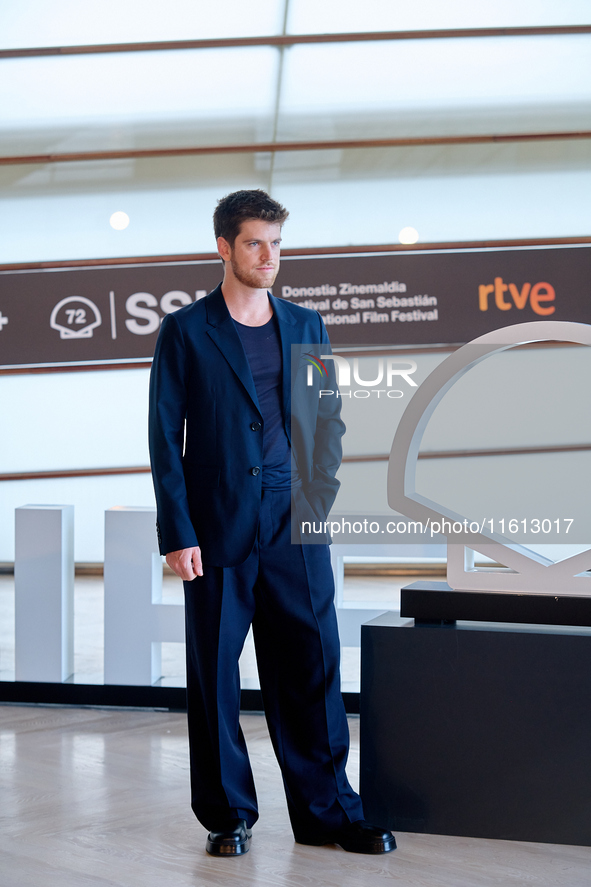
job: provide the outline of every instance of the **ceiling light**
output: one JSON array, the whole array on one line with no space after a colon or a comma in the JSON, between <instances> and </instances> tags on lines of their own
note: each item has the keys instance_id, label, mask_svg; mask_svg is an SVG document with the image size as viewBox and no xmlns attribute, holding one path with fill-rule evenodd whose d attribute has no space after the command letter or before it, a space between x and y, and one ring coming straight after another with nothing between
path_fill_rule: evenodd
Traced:
<instances>
[{"instance_id":1,"label":"ceiling light","mask_svg":"<svg viewBox=\"0 0 591 887\"><path fill-rule=\"evenodd\" d=\"M412 244L416 243L419 239L419 235L416 229L412 227L408 226L402 229L399 233L399 239L400 243L405 244Z\"/></svg>"},{"instance_id":2,"label":"ceiling light","mask_svg":"<svg viewBox=\"0 0 591 887\"><path fill-rule=\"evenodd\" d=\"M125 212L117 211L112 214L109 220L110 226L116 230L122 230L128 227L130 220L129 216Z\"/></svg>"}]
</instances>

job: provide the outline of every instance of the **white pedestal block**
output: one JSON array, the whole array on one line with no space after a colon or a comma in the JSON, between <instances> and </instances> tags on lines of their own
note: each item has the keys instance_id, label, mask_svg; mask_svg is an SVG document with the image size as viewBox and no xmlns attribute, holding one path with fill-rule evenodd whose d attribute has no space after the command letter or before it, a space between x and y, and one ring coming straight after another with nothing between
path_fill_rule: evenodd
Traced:
<instances>
[{"instance_id":1,"label":"white pedestal block","mask_svg":"<svg viewBox=\"0 0 591 887\"><path fill-rule=\"evenodd\" d=\"M152 684L161 678L161 642L184 642L184 605L162 603L162 563L158 550L155 524L156 512L154 508L114 507L105 512L104 604L105 610L104 684L135 685L143 686Z\"/></svg>"},{"instance_id":2,"label":"white pedestal block","mask_svg":"<svg viewBox=\"0 0 591 887\"><path fill-rule=\"evenodd\" d=\"M384 612L384 608L369 608L358 602L345 602L344 597L344 550L348 554L355 553L355 549L349 546L332 544L331 549L331 559L335 583L335 606L341 647L359 647L361 642L361 625L370 620L375 618ZM379 550L379 555L384 556L383 546L370 546ZM365 556L365 546L363 552Z\"/></svg>"},{"instance_id":3,"label":"white pedestal block","mask_svg":"<svg viewBox=\"0 0 591 887\"><path fill-rule=\"evenodd\" d=\"M40 682L63 682L73 673L74 659L73 629L74 607L74 507L70 505L28 505L15 509L16 546L15 551L15 677L17 681Z\"/></svg>"}]
</instances>

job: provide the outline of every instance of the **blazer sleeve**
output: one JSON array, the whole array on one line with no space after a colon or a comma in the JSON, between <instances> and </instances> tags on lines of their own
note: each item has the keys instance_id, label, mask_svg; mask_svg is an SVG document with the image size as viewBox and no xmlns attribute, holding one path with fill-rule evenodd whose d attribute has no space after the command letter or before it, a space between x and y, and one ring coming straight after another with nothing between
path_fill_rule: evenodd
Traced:
<instances>
[{"instance_id":1,"label":"blazer sleeve","mask_svg":"<svg viewBox=\"0 0 591 887\"><path fill-rule=\"evenodd\" d=\"M183 468L183 458L187 401L187 363L186 346L181 327L173 312L164 318L156 345L150 380L149 413L149 441L151 464L157 507L157 530L161 554L197 546L198 542L191 518Z\"/></svg>"},{"instance_id":2,"label":"blazer sleeve","mask_svg":"<svg viewBox=\"0 0 591 887\"><path fill-rule=\"evenodd\" d=\"M312 478L305 495L317 514L324 519L330 512L340 485L336 477L342 458L342 444L341 439L347 428L340 417L341 409L341 398L336 396L319 398L314 439ZM318 314L319 338L323 353L332 353L328 335L322 317ZM329 372L328 388L337 391L336 373L333 361L329 361L327 368Z\"/></svg>"}]
</instances>

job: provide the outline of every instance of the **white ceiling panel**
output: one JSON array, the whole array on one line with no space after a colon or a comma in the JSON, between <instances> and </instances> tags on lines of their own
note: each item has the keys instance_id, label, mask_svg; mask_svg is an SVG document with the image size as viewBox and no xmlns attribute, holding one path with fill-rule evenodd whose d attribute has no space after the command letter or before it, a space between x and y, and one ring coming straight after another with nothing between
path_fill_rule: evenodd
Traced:
<instances>
[{"instance_id":1,"label":"white ceiling panel","mask_svg":"<svg viewBox=\"0 0 591 887\"><path fill-rule=\"evenodd\" d=\"M289 33L307 33L361 32L399 30L444 29L587 24L591 22L591 4L586 0L527 0L447 0L413 0L412 4L399 0L367 0L363 3L340 0L290 0L288 24Z\"/></svg>"},{"instance_id":2,"label":"white ceiling panel","mask_svg":"<svg viewBox=\"0 0 591 887\"><path fill-rule=\"evenodd\" d=\"M452 108L464 105L511 105L529 102L591 101L591 35L506 38L481 38L372 42L294 46L285 53L282 111L315 110L325 112L345 108L349 110L388 109L415 107Z\"/></svg>"},{"instance_id":3,"label":"white ceiling panel","mask_svg":"<svg viewBox=\"0 0 591 887\"><path fill-rule=\"evenodd\" d=\"M218 5L200 0L122 0L21 0L3 0L0 4L0 49L12 48L102 44L254 36L280 33L282 29L284 0L226 0Z\"/></svg>"},{"instance_id":4,"label":"white ceiling panel","mask_svg":"<svg viewBox=\"0 0 591 887\"><path fill-rule=\"evenodd\" d=\"M0 135L3 155L148 147L180 147L193 144L213 144L263 140L271 137L275 105L279 52L272 47L253 47L236 49L108 54L26 58L0 61Z\"/></svg>"}]
</instances>

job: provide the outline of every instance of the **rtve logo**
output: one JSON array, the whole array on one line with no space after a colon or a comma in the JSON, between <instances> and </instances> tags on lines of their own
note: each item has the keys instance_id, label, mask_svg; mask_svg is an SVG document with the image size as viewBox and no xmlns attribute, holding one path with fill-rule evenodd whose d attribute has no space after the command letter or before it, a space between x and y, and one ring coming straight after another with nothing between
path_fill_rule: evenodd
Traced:
<instances>
[{"instance_id":1,"label":"rtve logo","mask_svg":"<svg viewBox=\"0 0 591 887\"><path fill-rule=\"evenodd\" d=\"M523 284L520 290L514 283L505 284L502 277L494 277L494 284L484 285L479 285L479 309L487 312L489 305L489 294L494 293L494 301L497 308L503 311L509 310L514 306L520 310L524 309L528 301L532 309L536 314L544 316L554 313L556 306L541 304L555 301L555 291L551 284L544 282L538 282L532 286L527 282ZM508 290L510 295L509 299L504 298Z\"/></svg>"}]
</instances>

